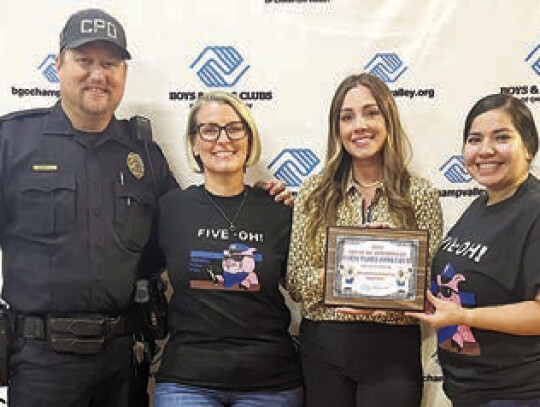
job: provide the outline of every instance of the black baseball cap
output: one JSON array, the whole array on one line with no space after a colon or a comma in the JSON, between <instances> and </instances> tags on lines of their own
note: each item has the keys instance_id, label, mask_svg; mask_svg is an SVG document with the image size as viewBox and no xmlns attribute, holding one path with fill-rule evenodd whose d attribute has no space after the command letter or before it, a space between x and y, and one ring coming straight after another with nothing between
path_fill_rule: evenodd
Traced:
<instances>
[{"instance_id":1,"label":"black baseball cap","mask_svg":"<svg viewBox=\"0 0 540 407\"><path fill-rule=\"evenodd\" d=\"M86 9L77 12L70 16L65 25L60 35L60 50L76 48L84 44L95 41L106 41L115 45L119 48L122 58L127 59L131 59L131 55L127 50L126 36L122 25L113 17L102 10L98 9Z\"/></svg>"}]
</instances>

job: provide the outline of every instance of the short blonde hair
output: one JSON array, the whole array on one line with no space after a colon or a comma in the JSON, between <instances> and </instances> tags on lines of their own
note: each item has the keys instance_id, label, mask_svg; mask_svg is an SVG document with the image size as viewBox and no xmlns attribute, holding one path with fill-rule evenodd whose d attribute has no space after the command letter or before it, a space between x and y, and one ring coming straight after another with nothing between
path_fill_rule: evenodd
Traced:
<instances>
[{"instance_id":1,"label":"short blonde hair","mask_svg":"<svg viewBox=\"0 0 540 407\"><path fill-rule=\"evenodd\" d=\"M198 125L196 117L203 105L210 102L222 103L231 107L239 116L241 120L247 125L249 146L248 155L245 165L246 167L256 164L259 160L261 153L261 145L257 127L250 110L238 97L231 93L220 91L212 91L201 96L192 107L189 113L186 129L185 138L186 152L189 164L192 170L198 173L202 173L204 169L201 160L193 154L193 141L197 134L197 127Z\"/></svg>"}]
</instances>

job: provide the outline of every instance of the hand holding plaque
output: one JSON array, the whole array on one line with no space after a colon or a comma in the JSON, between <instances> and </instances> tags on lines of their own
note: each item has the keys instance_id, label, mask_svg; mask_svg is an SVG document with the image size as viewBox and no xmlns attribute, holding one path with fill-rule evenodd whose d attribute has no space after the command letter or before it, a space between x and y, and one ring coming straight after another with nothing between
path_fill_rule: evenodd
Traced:
<instances>
[{"instance_id":1,"label":"hand holding plaque","mask_svg":"<svg viewBox=\"0 0 540 407\"><path fill-rule=\"evenodd\" d=\"M378 229L336 226L327 228L326 265L324 280L324 304L373 309L411 311L424 311L427 269L428 232L424 230L412 230Z\"/></svg>"}]
</instances>

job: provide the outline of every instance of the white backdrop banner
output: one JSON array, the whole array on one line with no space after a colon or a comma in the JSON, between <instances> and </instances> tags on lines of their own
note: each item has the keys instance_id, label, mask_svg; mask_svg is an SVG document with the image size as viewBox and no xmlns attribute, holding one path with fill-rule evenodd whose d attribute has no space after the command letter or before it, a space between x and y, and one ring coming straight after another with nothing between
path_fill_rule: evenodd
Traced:
<instances>
[{"instance_id":1,"label":"white backdrop banner","mask_svg":"<svg viewBox=\"0 0 540 407\"><path fill-rule=\"evenodd\" d=\"M0 57L2 61L0 80L0 115L15 110L52 105L58 94L58 78L54 66L60 30L70 14L81 8L100 7L117 17L124 25L131 54L126 94L117 115L122 118L140 113L152 119L154 137L162 147L179 182L184 186L202 180L189 171L182 141L187 113L192 103L203 93L218 89L237 93L253 110L263 141L263 154L260 164L248 172L249 181L279 177L293 190L308 176L320 170L324 158L329 106L335 88L346 75L363 71L371 72L385 81L394 93L406 128L413 145L412 170L432 181L439 190L447 229L480 190L465 170L460 152L462 127L466 113L475 101L486 94L504 92L523 98L540 122L540 2L533 0L158 0L78 0L18 1L0 0ZM433 336L426 335L423 344L427 400L424 405L439 406L446 405L440 389L441 378Z\"/></svg>"}]
</instances>

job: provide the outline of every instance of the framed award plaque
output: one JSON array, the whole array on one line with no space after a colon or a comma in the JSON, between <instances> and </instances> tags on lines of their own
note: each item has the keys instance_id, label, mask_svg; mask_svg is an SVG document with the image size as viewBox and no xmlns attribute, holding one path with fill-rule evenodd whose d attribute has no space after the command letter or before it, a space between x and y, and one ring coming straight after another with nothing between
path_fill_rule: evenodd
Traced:
<instances>
[{"instance_id":1,"label":"framed award plaque","mask_svg":"<svg viewBox=\"0 0 540 407\"><path fill-rule=\"evenodd\" d=\"M346 227L335 226L327 228L326 260L324 282L324 303L330 305L387 310L416 311L421 312L425 310L425 299L427 276L428 230L407 230Z\"/></svg>"}]
</instances>

